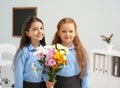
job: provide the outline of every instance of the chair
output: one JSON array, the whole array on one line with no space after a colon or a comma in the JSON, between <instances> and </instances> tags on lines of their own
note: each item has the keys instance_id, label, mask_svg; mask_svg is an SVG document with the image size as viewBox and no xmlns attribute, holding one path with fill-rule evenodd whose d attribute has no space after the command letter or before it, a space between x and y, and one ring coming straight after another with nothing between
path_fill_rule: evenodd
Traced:
<instances>
[{"instance_id":1,"label":"chair","mask_svg":"<svg viewBox=\"0 0 120 88\"><path fill-rule=\"evenodd\" d=\"M0 80L1 82L0 81L1 86L4 80L5 83L8 82L6 83L11 82L12 85L14 82L14 72L12 70L12 66L13 58L15 54L17 49L15 45L13 44L9 44L5 43L7 44L0 44ZM4 54L7 58L3 58ZM3 86L6 88L8 87Z\"/></svg>"},{"instance_id":2,"label":"chair","mask_svg":"<svg viewBox=\"0 0 120 88\"><path fill-rule=\"evenodd\" d=\"M8 53L14 55L16 52L16 46L12 44L0 44L0 61L2 58L1 54L4 53Z\"/></svg>"}]
</instances>

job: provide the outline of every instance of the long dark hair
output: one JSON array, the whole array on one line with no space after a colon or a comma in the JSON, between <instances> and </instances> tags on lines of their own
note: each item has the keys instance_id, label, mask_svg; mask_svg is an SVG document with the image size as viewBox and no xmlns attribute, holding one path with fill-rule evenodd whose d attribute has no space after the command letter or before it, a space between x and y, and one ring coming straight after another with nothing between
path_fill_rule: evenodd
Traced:
<instances>
[{"instance_id":1,"label":"long dark hair","mask_svg":"<svg viewBox=\"0 0 120 88\"><path fill-rule=\"evenodd\" d=\"M75 49L78 62L79 66L80 66L81 72L80 77L83 77L86 69L86 60L88 57L88 56L85 49L82 44L78 36L77 30L77 26L75 22L72 18L64 18L60 20L57 25L57 31L52 42L52 44L55 44L60 43L61 45L62 41L60 37L59 37L57 32L60 30L62 25L68 23L72 23L75 27L76 35L73 41L73 42Z\"/></svg>"},{"instance_id":2,"label":"long dark hair","mask_svg":"<svg viewBox=\"0 0 120 88\"><path fill-rule=\"evenodd\" d=\"M19 48L23 48L24 46L28 46L31 42L30 38L26 35L26 31L29 31L31 26L33 22L37 21L41 22L43 26L44 26L44 25L41 19L40 19L35 16L32 16L28 17L22 26L22 36L20 42ZM40 44L44 46L46 44L45 41L45 37L43 37L43 38L40 42Z\"/></svg>"},{"instance_id":3,"label":"long dark hair","mask_svg":"<svg viewBox=\"0 0 120 88\"><path fill-rule=\"evenodd\" d=\"M44 25L41 19L40 19L35 16L29 16L25 21L22 26L22 37L21 38L19 47L14 58L13 64L13 68L14 70L14 66L16 61L16 56L20 49L21 49L25 46L27 46L31 44L31 42L30 38L26 35L26 31L29 31L31 27L33 22L38 21L41 23L42 23L42 24L44 28ZM44 46L46 45L45 38L44 36L43 38L40 42L41 45Z\"/></svg>"}]
</instances>

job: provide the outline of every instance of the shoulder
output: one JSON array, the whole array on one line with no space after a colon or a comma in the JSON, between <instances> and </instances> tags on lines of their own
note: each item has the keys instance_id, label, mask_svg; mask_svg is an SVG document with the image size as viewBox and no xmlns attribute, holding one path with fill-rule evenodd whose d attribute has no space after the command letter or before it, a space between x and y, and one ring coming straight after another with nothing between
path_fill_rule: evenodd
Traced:
<instances>
[{"instance_id":1,"label":"shoulder","mask_svg":"<svg viewBox=\"0 0 120 88\"><path fill-rule=\"evenodd\" d=\"M23 46L25 47L19 49L18 52L20 53L24 53L28 52L27 46Z\"/></svg>"},{"instance_id":2,"label":"shoulder","mask_svg":"<svg viewBox=\"0 0 120 88\"><path fill-rule=\"evenodd\" d=\"M28 48L26 45L25 47L21 48L18 50L16 55L19 56L25 56L29 53Z\"/></svg>"},{"instance_id":3,"label":"shoulder","mask_svg":"<svg viewBox=\"0 0 120 88\"><path fill-rule=\"evenodd\" d=\"M23 62L25 62L25 61L28 57L29 56L29 52L27 47L22 47L24 48L20 48L17 52L15 56L15 61L17 61L18 63L19 60Z\"/></svg>"},{"instance_id":4,"label":"shoulder","mask_svg":"<svg viewBox=\"0 0 120 88\"><path fill-rule=\"evenodd\" d=\"M29 52L28 47L29 46L24 46L26 47L23 47L21 51L24 53L28 53Z\"/></svg>"}]
</instances>

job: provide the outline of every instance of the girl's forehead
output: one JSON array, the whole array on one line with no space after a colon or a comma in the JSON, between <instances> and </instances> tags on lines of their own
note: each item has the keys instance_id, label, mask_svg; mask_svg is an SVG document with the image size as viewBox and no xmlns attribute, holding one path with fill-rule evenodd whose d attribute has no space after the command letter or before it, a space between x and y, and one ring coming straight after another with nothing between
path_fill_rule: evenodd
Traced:
<instances>
[{"instance_id":1,"label":"girl's forehead","mask_svg":"<svg viewBox=\"0 0 120 88\"><path fill-rule=\"evenodd\" d=\"M33 24L43 24L39 21L35 21L33 22L31 23Z\"/></svg>"},{"instance_id":2,"label":"girl's forehead","mask_svg":"<svg viewBox=\"0 0 120 88\"><path fill-rule=\"evenodd\" d=\"M38 21L34 21L31 25L31 27L34 26L38 26L36 25L43 26L43 24L42 23Z\"/></svg>"},{"instance_id":3,"label":"girl's forehead","mask_svg":"<svg viewBox=\"0 0 120 88\"><path fill-rule=\"evenodd\" d=\"M71 23L68 23L61 25L61 28L65 27L66 28L75 28L74 24Z\"/></svg>"}]
</instances>

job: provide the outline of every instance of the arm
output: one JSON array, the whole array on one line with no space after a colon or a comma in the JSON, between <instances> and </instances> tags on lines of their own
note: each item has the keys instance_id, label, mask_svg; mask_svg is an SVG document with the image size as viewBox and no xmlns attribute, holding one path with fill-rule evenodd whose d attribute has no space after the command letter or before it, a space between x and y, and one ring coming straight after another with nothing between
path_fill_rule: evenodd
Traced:
<instances>
[{"instance_id":1,"label":"arm","mask_svg":"<svg viewBox=\"0 0 120 88\"><path fill-rule=\"evenodd\" d=\"M54 82L49 82L48 79L48 73L45 71L43 71L43 79L46 83L46 87L49 88L54 88Z\"/></svg>"},{"instance_id":2,"label":"arm","mask_svg":"<svg viewBox=\"0 0 120 88\"><path fill-rule=\"evenodd\" d=\"M88 65L87 63L87 65L84 77L81 79L82 88L89 88L89 78L87 77L89 77L88 73L89 75Z\"/></svg>"},{"instance_id":3,"label":"arm","mask_svg":"<svg viewBox=\"0 0 120 88\"><path fill-rule=\"evenodd\" d=\"M49 88L54 88L54 82L46 81L46 87Z\"/></svg>"},{"instance_id":4,"label":"arm","mask_svg":"<svg viewBox=\"0 0 120 88\"><path fill-rule=\"evenodd\" d=\"M14 88L23 88L23 74L24 68L25 58L23 54L21 53L24 53L20 51L17 53L15 65L15 70L14 77L15 81Z\"/></svg>"}]
</instances>

